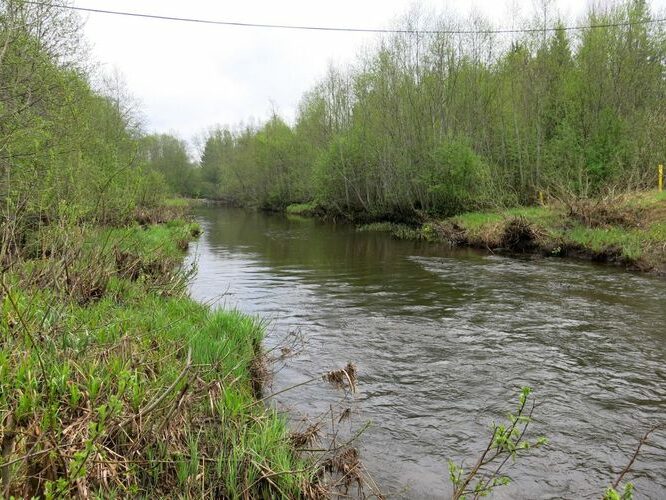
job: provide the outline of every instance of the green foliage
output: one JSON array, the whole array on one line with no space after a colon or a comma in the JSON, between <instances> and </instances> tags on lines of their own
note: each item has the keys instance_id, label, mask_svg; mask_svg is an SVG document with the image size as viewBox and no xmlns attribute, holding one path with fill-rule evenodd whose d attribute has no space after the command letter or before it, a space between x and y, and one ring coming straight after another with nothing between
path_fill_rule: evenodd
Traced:
<instances>
[{"instance_id":1,"label":"green foliage","mask_svg":"<svg viewBox=\"0 0 666 500\"><path fill-rule=\"evenodd\" d=\"M163 173L149 167L140 151L140 132L131 98L125 95L117 82L105 81L101 90L93 90L90 81L94 76L86 71L85 53L79 49L79 21L71 12L46 5L32 5L16 0L0 2L0 89L0 204L3 220L14 220L19 235L39 223L86 221L117 225L130 222L136 209L158 206L166 191Z\"/></svg>"},{"instance_id":2,"label":"green foliage","mask_svg":"<svg viewBox=\"0 0 666 500\"><path fill-rule=\"evenodd\" d=\"M621 493L614 488L610 487L604 492L603 500L633 500L634 487L632 483L627 483Z\"/></svg>"},{"instance_id":3,"label":"green foliage","mask_svg":"<svg viewBox=\"0 0 666 500\"><path fill-rule=\"evenodd\" d=\"M335 136L327 148L317 160L314 175L317 194L326 204L341 207L353 211L369 211L371 202L367 176L370 172L363 168L366 163L364 156L365 151L362 145L362 140L356 130L352 130L347 133Z\"/></svg>"},{"instance_id":4,"label":"green foliage","mask_svg":"<svg viewBox=\"0 0 666 500\"><path fill-rule=\"evenodd\" d=\"M306 152L297 141L294 132L276 115L257 130L249 127L234 132L228 129L217 129L211 132L206 141L200 163L201 167L200 176L201 180L199 191L206 197L224 200L233 203L256 206L272 209L284 209L288 204L306 201L310 190L308 173L305 169L307 158Z\"/></svg>"},{"instance_id":5,"label":"green foliage","mask_svg":"<svg viewBox=\"0 0 666 500\"><path fill-rule=\"evenodd\" d=\"M485 205L490 197L489 186L490 170L480 157L463 141L453 140L441 145L435 149L432 155L434 164L431 170L425 173L426 177L423 179L428 191L433 197L432 206L446 213L458 213L466 208Z\"/></svg>"},{"instance_id":6,"label":"green foliage","mask_svg":"<svg viewBox=\"0 0 666 500\"><path fill-rule=\"evenodd\" d=\"M314 200L329 212L405 222L422 212L448 215L490 207L534 204L540 191L556 195L593 196L615 189L628 190L655 186L654 168L666 155L666 114L661 111L665 97L666 32L661 24L645 22L653 18L646 2L627 0L614 6L590 9L584 24L603 24L606 28L565 31L563 20L555 19L549 32L541 32L542 22L507 46L486 33L464 38L437 32L418 36L398 34L385 37L347 72L334 68L303 99L293 128L274 116L262 127L217 131L211 133L201 160L203 193L240 204L278 208ZM446 17L423 21L422 29L457 28L456 21ZM403 23L410 27L419 17L418 12ZM479 28L489 24L479 19Z\"/></svg>"},{"instance_id":7,"label":"green foliage","mask_svg":"<svg viewBox=\"0 0 666 500\"><path fill-rule=\"evenodd\" d=\"M529 387L524 387L519 394L519 403L515 413L509 413L506 424L493 424L491 439L486 449L481 455L475 465L467 472L450 460L449 465L449 477L453 485L453 496L454 500L463 499L470 495L474 498L486 496L493 492L496 487L510 484L510 478L502 472L510 458L513 462L520 456L524 455L532 449L546 445L549 441L544 437L539 437L533 441L525 438L526 431L532 420L533 403L529 410L527 404L532 391Z\"/></svg>"},{"instance_id":8,"label":"green foliage","mask_svg":"<svg viewBox=\"0 0 666 500\"><path fill-rule=\"evenodd\" d=\"M283 417L257 403L254 366L260 354L264 331L259 321L235 311L212 310L172 288L179 275L169 271L182 257L179 240L191 237L191 225L174 222L160 226L83 230L80 239L67 238L86 268L99 268L111 277L103 293L84 303L72 299L45 270L59 271L62 256L54 251L39 261L43 272L34 274L27 262L20 271L3 274L0 298L0 338L4 344L0 357L0 405L4 444L10 443L0 465L2 488L8 495L53 498L76 496L83 489L92 497L183 496L207 496L272 498L276 496L299 497L305 484L313 479L305 463L294 454ZM125 273L126 260L117 261L118 255L130 255L143 265L139 275ZM50 471L34 481L31 475L36 469Z\"/></svg>"},{"instance_id":9,"label":"green foliage","mask_svg":"<svg viewBox=\"0 0 666 500\"><path fill-rule=\"evenodd\" d=\"M169 192L195 197L200 194L200 170L193 165L188 156L187 147L184 141L170 135L162 134L142 138L140 147L145 157L146 165L152 177L149 185L158 185L165 182ZM165 190L161 189L163 198ZM160 181L160 176L165 181Z\"/></svg>"}]
</instances>

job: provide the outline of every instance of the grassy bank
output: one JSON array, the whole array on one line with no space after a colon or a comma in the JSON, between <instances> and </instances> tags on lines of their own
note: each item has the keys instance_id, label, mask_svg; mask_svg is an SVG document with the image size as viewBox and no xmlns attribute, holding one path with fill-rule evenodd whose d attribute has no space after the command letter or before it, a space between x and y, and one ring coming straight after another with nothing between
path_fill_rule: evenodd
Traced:
<instances>
[{"instance_id":1,"label":"grassy bank","mask_svg":"<svg viewBox=\"0 0 666 500\"><path fill-rule=\"evenodd\" d=\"M630 194L599 200L579 200L567 203L555 202L536 207L524 207L486 212L472 212L441 220L431 220L416 229L398 224L379 223L361 226L360 230L377 230L389 232L401 239L425 239L435 241L445 241L457 246L467 246L508 253L535 253L547 256L571 257L618 264L634 270L646 271L666 275L666 193L651 192Z\"/></svg>"},{"instance_id":2,"label":"grassy bank","mask_svg":"<svg viewBox=\"0 0 666 500\"><path fill-rule=\"evenodd\" d=\"M195 225L174 221L163 224L119 228L45 227L26 238L23 258L14 260L2 275L0 334L0 452L0 474L2 494L26 497L134 497L138 496L297 497L312 491L314 472L295 454L283 419L258 402L264 370L261 364L262 327L253 319L234 311L213 311L186 296L186 272L178 267L188 242L200 229Z\"/></svg>"}]
</instances>

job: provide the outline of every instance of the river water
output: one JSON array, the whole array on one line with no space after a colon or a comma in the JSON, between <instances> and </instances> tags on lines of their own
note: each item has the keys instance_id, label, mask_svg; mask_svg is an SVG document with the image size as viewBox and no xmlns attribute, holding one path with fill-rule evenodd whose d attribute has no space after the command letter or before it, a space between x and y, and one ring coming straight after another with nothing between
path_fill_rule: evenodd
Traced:
<instances>
[{"instance_id":1,"label":"river water","mask_svg":"<svg viewBox=\"0 0 666 500\"><path fill-rule=\"evenodd\" d=\"M359 232L351 226L301 218L210 207L196 212L205 233L189 252L199 265L190 292L199 300L240 309L268 320L267 346L278 346L296 333L306 342L303 350L276 374L271 391L277 391L354 361L359 370L359 390L352 402L351 431L371 421L358 446L367 468L388 498L449 498L451 490L448 475L448 459L471 466L486 445L492 421L499 421L515 405L519 388L529 384L538 402L532 436L546 435L550 444L519 460L507 470L514 483L496 491L494 498L598 498L626 464L642 434L653 424L666 420L666 280L603 266L557 259L509 258L421 242L397 241L384 234ZM630 476L636 486L636 498L666 499L666 431L659 431L642 450ZM276 405L294 418L319 415L340 398L340 392L321 381L277 395Z\"/></svg>"}]
</instances>

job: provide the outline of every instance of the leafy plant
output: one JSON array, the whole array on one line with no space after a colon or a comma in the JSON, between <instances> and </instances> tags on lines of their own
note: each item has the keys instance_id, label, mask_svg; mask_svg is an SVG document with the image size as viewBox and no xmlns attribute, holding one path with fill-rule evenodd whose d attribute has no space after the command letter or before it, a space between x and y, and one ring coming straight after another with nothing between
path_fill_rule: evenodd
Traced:
<instances>
[{"instance_id":1,"label":"leafy plant","mask_svg":"<svg viewBox=\"0 0 666 500\"><path fill-rule=\"evenodd\" d=\"M469 496L476 499L490 494L496 487L510 484L511 478L503 472L509 460L514 461L520 456L527 454L530 450L544 446L549 441L544 437L539 437L534 440L525 439L526 432L532 420L532 414L535 406L534 399L528 409L528 400L532 390L528 387L524 387L521 391L519 397L519 403L515 413L509 413L506 423L493 424L491 437L486 448L473 466L467 472L462 465L456 465L453 461L449 461L449 476L453 486L453 500L465 499Z\"/></svg>"}]
</instances>

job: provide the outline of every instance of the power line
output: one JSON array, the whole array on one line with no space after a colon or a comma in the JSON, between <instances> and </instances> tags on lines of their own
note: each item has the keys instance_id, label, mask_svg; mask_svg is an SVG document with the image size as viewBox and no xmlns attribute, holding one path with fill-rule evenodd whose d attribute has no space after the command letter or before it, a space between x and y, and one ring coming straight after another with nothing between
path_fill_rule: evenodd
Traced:
<instances>
[{"instance_id":1,"label":"power line","mask_svg":"<svg viewBox=\"0 0 666 500\"><path fill-rule=\"evenodd\" d=\"M560 30L569 31L618 27L627 27L641 25L654 24L666 22L666 18L653 19L633 22L623 22L576 26L517 29L460 30L429 30L393 29L319 26L273 24L228 21L194 18L168 16L144 13L98 9L26 0L24 3L38 6L90 13L152 19L165 21L180 22L236 27L316 31L370 33L397 34L508 34L552 32Z\"/></svg>"}]
</instances>

